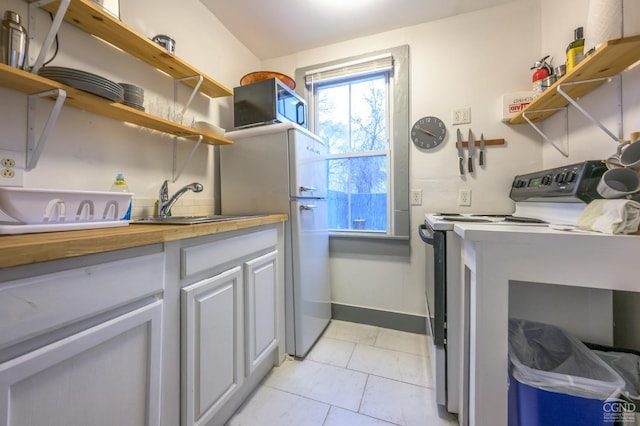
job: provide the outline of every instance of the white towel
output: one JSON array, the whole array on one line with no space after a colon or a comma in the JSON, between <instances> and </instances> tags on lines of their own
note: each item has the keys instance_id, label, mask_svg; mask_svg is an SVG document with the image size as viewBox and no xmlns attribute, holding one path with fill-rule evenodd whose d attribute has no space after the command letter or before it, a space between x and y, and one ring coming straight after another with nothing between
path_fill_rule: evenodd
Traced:
<instances>
[{"instance_id":1,"label":"white towel","mask_svg":"<svg viewBox=\"0 0 640 426\"><path fill-rule=\"evenodd\" d=\"M589 203L576 223L577 226L608 234L627 234L636 232L640 224L640 203L635 201L623 199L598 199Z\"/></svg>"}]
</instances>

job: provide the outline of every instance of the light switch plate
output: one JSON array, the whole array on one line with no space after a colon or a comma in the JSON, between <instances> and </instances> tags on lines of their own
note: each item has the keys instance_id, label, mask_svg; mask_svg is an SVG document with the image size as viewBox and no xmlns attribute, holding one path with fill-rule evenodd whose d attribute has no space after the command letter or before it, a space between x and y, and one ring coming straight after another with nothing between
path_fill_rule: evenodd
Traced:
<instances>
[{"instance_id":1,"label":"light switch plate","mask_svg":"<svg viewBox=\"0 0 640 426\"><path fill-rule=\"evenodd\" d=\"M457 108L452 110L452 124L455 125L463 124L467 124L471 123L471 107L463 107L461 108Z\"/></svg>"}]
</instances>

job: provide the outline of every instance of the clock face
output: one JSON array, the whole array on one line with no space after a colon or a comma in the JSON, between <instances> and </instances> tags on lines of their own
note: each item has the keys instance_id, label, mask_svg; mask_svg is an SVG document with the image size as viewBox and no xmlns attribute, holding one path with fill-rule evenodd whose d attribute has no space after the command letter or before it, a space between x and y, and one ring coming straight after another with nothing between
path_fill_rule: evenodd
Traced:
<instances>
[{"instance_id":1,"label":"clock face","mask_svg":"<svg viewBox=\"0 0 640 426\"><path fill-rule=\"evenodd\" d=\"M425 149L432 149L437 147L444 141L446 134L446 127L442 120L436 117L430 116L426 116L416 121L411 130L411 138L414 144L419 147Z\"/></svg>"}]
</instances>

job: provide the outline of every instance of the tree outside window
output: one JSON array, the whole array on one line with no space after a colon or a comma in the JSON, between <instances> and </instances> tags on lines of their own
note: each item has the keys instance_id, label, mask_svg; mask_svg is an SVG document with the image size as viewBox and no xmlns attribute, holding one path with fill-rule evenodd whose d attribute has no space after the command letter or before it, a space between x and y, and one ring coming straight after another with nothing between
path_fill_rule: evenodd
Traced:
<instances>
[{"instance_id":1,"label":"tree outside window","mask_svg":"<svg viewBox=\"0 0 640 426\"><path fill-rule=\"evenodd\" d=\"M345 78L316 86L317 133L329 145L328 174L329 229L336 230L377 231L385 232L388 228L389 204L388 196L389 180L389 103L388 98L389 76L387 71L371 75Z\"/></svg>"}]
</instances>

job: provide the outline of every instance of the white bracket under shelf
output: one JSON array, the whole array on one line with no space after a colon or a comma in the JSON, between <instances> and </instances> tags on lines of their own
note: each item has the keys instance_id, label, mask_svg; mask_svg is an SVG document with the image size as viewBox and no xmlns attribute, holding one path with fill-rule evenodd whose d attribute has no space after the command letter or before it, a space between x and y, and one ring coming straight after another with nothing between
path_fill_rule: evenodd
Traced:
<instances>
[{"instance_id":1,"label":"white bracket under shelf","mask_svg":"<svg viewBox=\"0 0 640 426\"><path fill-rule=\"evenodd\" d=\"M572 82L561 83L557 85L556 90L572 105L581 113L602 130L612 139L617 142L622 142L622 119L621 92L619 92L620 99L618 107L620 114L618 130L620 137L614 134L584 108L566 92L561 87L567 86L598 82L603 81L610 81L612 77L597 78ZM563 110L567 111L567 107L562 108L546 109L526 111L522 114L526 122L545 140L560 152L563 156L568 157L568 113L567 116L567 125L565 141L565 149L559 147L534 123L527 117L527 113L544 112L549 112Z\"/></svg>"},{"instance_id":2,"label":"white bracket under shelf","mask_svg":"<svg viewBox=\"0 0 640 426\"><path fill-rule=\"evenodd\" d=\"M187 101L182 108L180 113L173 118L183 124L189 126L193 125L193 123L184 123L183 121L187 110L201 86L204 80L202 74L178 79L174 79L174 111L177 111L178 99L178 83L186 81L196 79L198 80L194 86L192 91ZM191 151L178 170L177 147L177 136L174 137L173 156L172 183L175 183L179 178L193 157L196 151L203 141L203 135L195 135L191 136L182 136L187 139L196 138L196 142Z\"/></svg>"},{"instance_id":3,"label":"white bracket under shelf","mask_svg":"<svg viewBox=\"0 0 640 426\"><path fill-rule=\"evenodd\" d=\"M565 139L564 148L561 148L554 143L538 126L527 117L527 112L531 113L538 112L553 112L563 110L567 113L567 107L562 108L546 109L531 111L527 111L523 112L522 116L533 129L545 140L549 143L565 157L569 157L568 150L568 118L567 116L566 124L567 128L565 134Z\"/></svg>"},{"instance_id":4,"label":"white bracket under shelf","mask_svg":"<svg viewBox=\"0 0 640 426\"><path fill-rule=\"evenodd\" d=\"M565 98L579 111L592 122L596 125L615 141L617 142L621 141L622 129L621 120L619 120L619 136L614 135L613 133L581 106L568 94L562 89L563 86L580 85L578 84L592 83L606 80L610 81L612 77L599 78L558 84L557 91ZM621 101L618 109L621 114Z\"/></svg>"},{"instance_id":5,"label":"white bracket under shelf","mask_svg":"<svg viewBox=\"0 0 640 426\"><path fill-rule=\"evenodd\" d=\"M178 99L178 83L183 82L188 80L192 80L197 79L197 83L195 84L191 93L187 101L182 108L179 116L175 117L177 121L178 117L181 122L184 118L186 112L191 103L198 92L205 78L201 75L196 75L194 76L186 77L178 79L174 79L174 110L177 111ZM192 123L182 123L186 125L192 125Z\"/></svg>"},{"instance_id":6,"label":"white bracket under shelf","mask_svg":"<svg viewBox=\"0 0 640 426\"><path fill-rule=\"evenodd\" d=\"M71 0L61 0L58 8L41 49L35 62L31 69L32 73L37 74L39 70L43 65L47 54L50 50L56 35L58 32ZM35 11L42 6L55 1L53 0L41 0L29 4L29 23L30 45L33 45L33 41L36 31L35 31L37 20Z\"/></svg>"},{"instance_id":7,"label":"white bracket under shelf","mask_svg":"<svg viewBox=\"0 0 640 426\"><path fill-rule=\"evenodd\" d=\"M26 161L25 170L29 171L35 168L50 132L57 120L67 95L66 91L62 89L54 89L49 91L31 95L28 96L27 129L27 138ZM35 140L36 103L39 98L53 95L57 96L53 107L37 142Z\"/></svg>"},{"instance_id":8,"label":"white bracket under shelf","mask_svg":"<svg viewBox=\"0 0 640 426\"><path fill-rule=\"evenodd\" d=\"M203 135L195 135L191 136L184 136L184 138L197 138L196 142L193 147L191 151L183 163L179 170L177 170L178 165L177 158L177 140L178 136L174 137L173 154L173 164L172 183L175 183L179 178L188 164L191 160L196 151L201 144L203 140Z\"/></svg>"}]
</instances>

